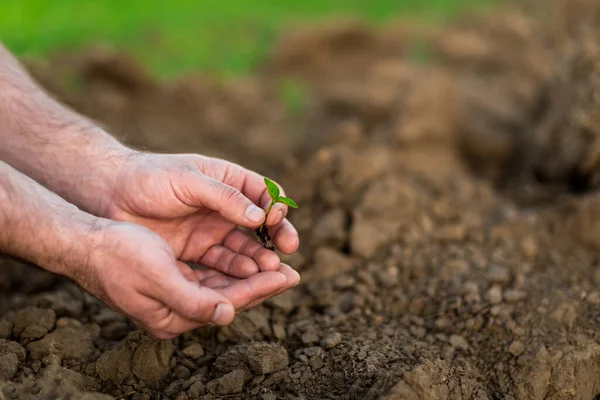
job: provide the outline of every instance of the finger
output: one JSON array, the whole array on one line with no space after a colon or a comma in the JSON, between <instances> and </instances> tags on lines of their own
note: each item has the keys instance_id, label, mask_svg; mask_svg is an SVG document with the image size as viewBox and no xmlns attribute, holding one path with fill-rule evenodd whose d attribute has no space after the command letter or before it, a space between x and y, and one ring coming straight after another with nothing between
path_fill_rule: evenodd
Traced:
<instances>
[{"instance_id":1,"label":"finger","mask_svg":"<svg viewBox=\"0 0 600 400\"><path fill-rule=\"evenodd\" d=\"M266 223L269 227L277 224L281 222L287 215L288 211L288 207L284 204L280 203L275 203L271 209L267 217ZM268 191L265 187L261 195L260 204L262 205L263 209L267 210L271 203L272 199ZM281 185L277 184L280 189L280 195L285 197L285 192ZM263 182L263 187L266 185Z\"/></svg>"},{"instance_id":2,"label":"finger","mask_svg":"<svg viewBox=\"0 0 600 400\"><path fill-rule=\"evenodd\" d=\"M278 224L284 220L287 215L288 211L288 206L281 203L276 203L272 208L267 217L266 222L267 226L273 226Z\"/></svg>"},{"instance_id":3,"label":"finger","mask_svg":"<svg viewBox=\"0 0 600 400\"><path fill-rule=\"evenodd\" d=\"M179 270L186 279L191 282L196 282L196 275L195 275L193 270L188 264L181 262L177 262L177 266Z\"/></svg>"},{"instance_id":4,"label":"finger","mask_svg":"<svg viewBox=\"0 0 600 400\"><path fill-rule=\"evenodd\" d=\"M269 228L269 233L278 249L285 254L292 254L298 249L299 245L299 237L298 233L293 225L286 219L277 225Z\"/></svg>"},{"instance_id":5,"label":"finger","mask_svg":"<svg viewBox=\"0 0 600 400\"><path fill-rule=\"evenodd\" d=\"M265 211L255 204L237 189L224 183L195 171L191 171L186 177L182 188L175 189L179 198L185 203L189 205L198 207L202 206L218 212L226 219L234 224L250 228L258 227L265 220Z\"/></svg>"},{"instance_id":6,"label":"finger","mask_svg":"<svg viewBox=\"0 0 600 400\"><path fill-rule=\"evenodd\" d=\"M186 332L196 329L201 326L205 325L185 318L173 312L167 320L162 321L156 326L150 326L140 320L132 318L131 320L138 326L146 331L158 340L165 340L174 338Z\"/></svg>"},{"instance_id":7,"label":"finger","mask_svg":"<svg viewBox=\"0 0 600 400\"><path fill-rule=\"evenodd\" d=\"M214 290L222 289L222 288L230 286L239 282L243 278L237 278L223 274L218 274L220 275L216 275L201 277L199 275L199 280L198 282L200 285L208 287Z\"/></svg>"},{"instance_id":8,"label":"finger","mask_svg":"<svg viewBox=\"0 0 600 400\"><path fill-rule=\"evenodd\" d=\"M269 206L271 199L264 181L264 176L233 163L218 159L203 157L198 157L194 159L199 169L208 175L214 176L219 180L237 189L251 201L255 204L260 205L265 211ZM280 223L287 214L288 208L286 205L279 203L273 206L273 213L269 213L267 225L271 226ZM280 189L280 194L285 197L285 192L281 185L277 184Z\"/></svg>"},{"instance_id":9,"label":"finger","mask_svg":"<svg viewBox=\"0 0 600 400\"><path fill-rule=\"evenodd\" d=\"M227 172L224 177L224 181L239 190L253 202L258 205L267 210L272 200L264 181L264 176L235 164L228 163ZM288 206L278 203L273 206L266 222L269 226L277 224L283 220L287 214L288 210ZM276 182L279 188L281 196L285 196L285 190Z\"/></svg>"},{"instance_id":10,"label":"finger","mask_svg":"<svg viewBox=\"0 0 600 400\"><path fill-rule=\"evenodd\" d=\"M259 267L255 261L251 258L233 251L227 247L220 245L214 245L207 251L199 261L199 263L208 267L216 269L216 270L232 276L243 278L247 277L260 271Z\"/></svg>"},{"instance_id":11,"label":"finger","mask_svg":"<svg viewBox=\"0 0 600 400\"><path fill-rule=\"evenodd\" d=\"M233 282L227 286L223 286L217 289L223 295L232 303L236 310L245 307L254 301L270 295L279 290L287 285L287 276L278 271L268 271L255 274L250 277ZM217 277L208 280L203 284L219 286L223 283L223 278Z\"/></svg>"},{"instance_id":12,"label":"finger","mask_svg":"<svg viewBox=\"0 0 600 400\"><path fill-rule=\"evenodd\" d=\"M270 298L275 297L294 287L298 285L300 281L300 275L294 270L290 267L284 264L283 263L280 272L286 275L287 280L287 284L283 287L279 289L269 295L265 296L250 303L246 306L239 310L236 309L236 313L242 312L248 309L256 306L262 303Z\"/></svg>"},{"instance_id":13,"label":"finger","mask_svg":"<svg viewBox=\"0 0 600 400\"><path fill-rule=\"evenodd\" d=\"M236 308L236 312L240 312L244 310L259 304L270 298L278 295L293 287L297 286L300 281L300 275L288 265L282 263L278 272L282 273L286 278L286 283L273 291L250 301L247 305L243 306L240 309ZM214 274L204 274L205 271L195 270L196 273L202 285L218 290L234 285L240 282L240 279L235 278L218 273Z\"/></svg>"},{"instance_id":14,"label":"finger","mask_svg":"<svg viewBox=\"0 0 600 400\"><path fill-rule=\"evenodd\" d=\"M196 279L200 282L206 279L216 276L228 276L219 271L212 269L208 268L210 269L194 269L193 271L196 276ZM239 278L234 278L230 277L233 279L237 279Z\"/></svg>"},{"instance_id":15,"label":"finger","mask_svg":"<svg viewBox=\"0 0 600 400\"><path fill-rule=\"evenodd\" d=\"M267 249L259 243L255 238L240 230L235 229L231 231L222 244L232 251L252 259L258 267L260 271L273 271L278 269L280 265L280 258L274 251ZM246 277L251 274L244 275L246 276L236 275L234 276Z\"/></svg>"},{"instance_id":16,"label":"finger","mask_svg":"<svg viewBox=\"0 0 600 400\"><path fill-rule=\"evenodd\" d=\"M209 288L200 286L187 280L182 274L170 274L165 277L156 293L145 293L146 296L155 298L180 315L190 320L203 324L212 323L218 325L226 325L230 323L234 316L234 310L230 301L223 295Z\"/></svg>"}]
</instances>

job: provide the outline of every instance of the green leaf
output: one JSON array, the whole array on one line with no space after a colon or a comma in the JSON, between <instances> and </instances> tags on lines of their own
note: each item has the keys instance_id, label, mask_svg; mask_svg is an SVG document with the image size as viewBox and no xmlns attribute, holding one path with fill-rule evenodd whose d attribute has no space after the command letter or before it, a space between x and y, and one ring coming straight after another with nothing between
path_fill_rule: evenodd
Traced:
<instances>
[{"instance_id":1,"label":"green leaf","mask_svg":"<svg viewBox=\"0 0 600 400\"><path fill-rule=\"evenodd\" d=\"M277 201L286 205L293 208L298 208L298 206L294 200L290 198L282 196L278 197Z\"/></svg>"},{"instance_id":2,"label":"green leaf","mask_svg":"<svg viewBox=\"0 0 600 400\"><path fill-rule=\"evenodd\" d=\"M269 179L265 177L264 180L265 183L267 188L270 195L273 200L277 200L278 199L280 194L280 190L277 184Z\"/></svg>"}]
</instances>

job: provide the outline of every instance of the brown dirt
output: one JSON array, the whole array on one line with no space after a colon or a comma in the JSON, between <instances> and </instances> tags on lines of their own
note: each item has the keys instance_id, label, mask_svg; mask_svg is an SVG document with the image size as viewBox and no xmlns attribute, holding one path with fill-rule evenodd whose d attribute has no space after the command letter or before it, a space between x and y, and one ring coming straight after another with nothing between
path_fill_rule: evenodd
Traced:
<instances>
[{"instance_id":1,"label":"brown dirt","mask_svg":"<svg viewBox=\"0 0 600 400\"><path fill-rule=\"evenodd\" d=\"M600 198L595 190L600 182L600 8L594 0L558 1L530 1L524 9L500 9L491 14L468 16L437 32L416 30L402 24L378 31L352 21L283 38L262 70L244 80L223 84L194 76L170 83L156 83L133 60L103 48L30 66L35 76L62 100L104 124L133 146L167 152L193 152L226 157L278 179L301 206L290 214L301 235L301 250L288 261L303 274L302 286L241 315L229 327L200 329L171 341L157 342L138 331L123 317L71 284L37 269L3 259L0 280L0 398L16 398L249 399L597 399L600 388ZM279 96L279 83L293 78L306 85L306 105L299 118ZM408 53L414 40L428 45L434 58L427 66L412 62Z\"/></svg>"}]
</instances>

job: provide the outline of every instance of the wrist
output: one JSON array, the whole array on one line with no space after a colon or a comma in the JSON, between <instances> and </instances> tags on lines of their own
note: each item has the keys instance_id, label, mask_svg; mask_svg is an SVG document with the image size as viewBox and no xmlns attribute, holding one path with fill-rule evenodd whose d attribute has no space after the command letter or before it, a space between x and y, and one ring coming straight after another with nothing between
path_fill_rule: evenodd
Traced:
<instances>
[{"instance_id":1,"label":"wrist","mask_svg":"<svg viewBox=\"0 0 600 400\"><path fill-rule=\"evenodd\" d=\"M138 151L127 147L115 140L96 152L97 156L91 158L89 163L87 172L82 172L76 181L80 183L69 190L65 197L74 203L78 205L84 210L98 217L108 217L115 203L116 191L119 180L126 170L128 165L138 158L142 154Z\"/></svg>"},{"instance_id":2,"label":"wrist","mask_svg":"<svg viewBox=\"0 0 600 400\"><path fill-rule=\"evenodd\" d=\"M82 209L95 215L104 215L113 194L114 187L120 172L127 161L136 156L138 152L125 146L90 120L57 102L30 81L23 79L14 79L10 82L0 83L0 90L4 95L0 100L0 143L0 159ZM35 157L30 156L31 152L35 153ZM8 113L2 110L15 111Z\"/></svg>"},{"instance_id":3,"label":"wrist","mask_svg":"<svg viewBox=\"0 0 600 400\"><path fill-rule=\"evenodd\" d=\"M77 274L78 269L86 265L89 251L93 246L93 233L102 224L102 220L82 211L4 163L0 162L0 252L31 262L53 272L73 277Z\"/></svg>"}]
</instances>

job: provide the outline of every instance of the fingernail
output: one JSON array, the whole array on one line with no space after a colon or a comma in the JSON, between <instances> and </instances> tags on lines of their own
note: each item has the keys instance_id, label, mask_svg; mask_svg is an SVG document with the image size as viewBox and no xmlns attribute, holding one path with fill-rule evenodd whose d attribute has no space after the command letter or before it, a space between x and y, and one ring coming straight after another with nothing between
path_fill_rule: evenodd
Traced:
<instances>
[{"instance_id":1,"label":"fingernail","mask_svg":"<svg viewBox=\"0 0 600 400\"><path fill-rule=\"evenodd\" d=\"M279 221L283 220L284 216L284 214L282 210L278 210L277 215L277 221Z\"/></svg>"},{"instance_id":2,"label":"fingernail","mask_svg":"<svg viewBox=\"0 0 600 400\"><path fill-rule=\"evenodd\" d=\"M245 214L248 219L249 220L253 222L261 222L265 215L265 211L255 205L251 205L247 207L246 212Z\"/></svg>"},{"instance_id":3,"label":"fingernail","mask_svg":"<svg viewBox=\"0 0 600 400\"><path fill-rule=\"evenodd\" d=\"M233 318L235 313L232 306L226 303L219 303L217 306L215 311L212 317L211 322L217 325L224 325L229 323Z\"/></svg>"}]
</instances>

